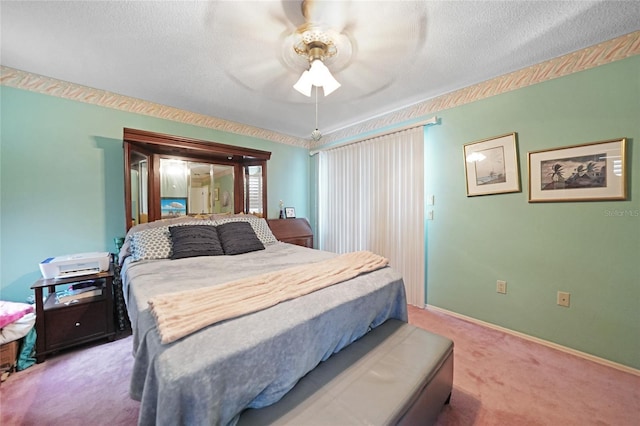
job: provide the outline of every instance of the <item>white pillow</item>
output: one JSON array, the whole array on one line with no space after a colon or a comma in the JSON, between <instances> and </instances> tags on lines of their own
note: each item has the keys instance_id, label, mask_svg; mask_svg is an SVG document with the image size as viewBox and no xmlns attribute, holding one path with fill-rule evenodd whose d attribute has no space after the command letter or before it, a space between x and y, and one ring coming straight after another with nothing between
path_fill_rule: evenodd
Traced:
<instances>
[{"instance_id":1,"label":"white pillow","mask_svg":"<svg viewBox=\"0 0 640 426\"><path fill-rule=\"evenodd\" d=\"M147 229L133 233L131 243L132 258L135 261L151 259L165 259L170 257L172 249L172 245L168 225L159 227Z\"/></svg>"}]
</instances>

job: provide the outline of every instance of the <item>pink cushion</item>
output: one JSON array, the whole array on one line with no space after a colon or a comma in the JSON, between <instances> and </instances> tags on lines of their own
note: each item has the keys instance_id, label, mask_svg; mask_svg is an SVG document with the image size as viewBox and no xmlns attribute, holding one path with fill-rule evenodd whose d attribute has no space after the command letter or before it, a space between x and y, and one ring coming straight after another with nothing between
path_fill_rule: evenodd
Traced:
<instances>
[{"instance_id":1,"label":"pink cushion","mask_svg":"<svg viewBox=\"0 0 640 426\"><path fill-rule=\"evenodd\" d=\"M24 303L4 301L0 301L0 329L7 325L21 318L25 315L34 311L34 309L32 305Z\"/></svg>"}]
</instances>

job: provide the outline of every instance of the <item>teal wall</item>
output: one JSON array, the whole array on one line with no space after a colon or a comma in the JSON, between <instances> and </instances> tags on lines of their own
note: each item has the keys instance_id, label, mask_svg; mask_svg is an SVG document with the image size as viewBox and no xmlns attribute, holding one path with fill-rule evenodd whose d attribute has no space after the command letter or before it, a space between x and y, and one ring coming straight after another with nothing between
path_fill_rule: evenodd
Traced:
<instances>
[{"instance_id":1,"label":"teal wall","mask_svg":"<svg viewBox=\"0 0 640 426\"><path fill-rule=\"evenodd\" d=\"M640 215L640 190L638 182L640 151L635 145L640 133L640 55L631 58L438 113L442 123L425 129L425 194L435 196L434 221L426 221L427 303L433 305L640 369ZM273 151L268 166L268 217L278 217L278 200L295 207L298 217L308 217L315 227L317 183L315 158L305 149L109 109L0 86L1 141L0 145L0 298L23 301L31 292L28 287L40 276L37 263L48 256L95 250L113 250L113 237L124 234L122 127L130 127ZM621 137L628 137L629 201L528 204L527 152ZM515 131L518 135L522 192L466 198L462 149L463 144ZM556 306L557 290L571 292L571 308ZM507 295L494 292L497 279L508 281Z\"/></svg>"},{"instance_id":2,"label":"teal wall","mask_svg":"<svg viewBox=\"0 0 640 426\"><path fill-rule=\"evenodd\" d=\"M434 210L434 221L427 221L427 303L435 306L537 337L635 368L640 368L640 179L640 55L628 59L437 113L442 123L425 129L425 149L426 195L435 195L435 205L425 207ZM629 191L629 201L541 203L528 203L527 152L623 137L629 138L627 158ZM511 132L518 133L522 193L466 197L463 144ZM571 293L571 306L567 308L555 304L558 290ZM508 293L504 295L496 293L496 280L506 280Z\"/></svg>"},{"instance_id":3,"label":"teal wall","mask_svg":"<svg viewBox=\"0 0 640 426\"><path fill-rule=\"evenodd\" d=\"M124 191L122 134L125 127L183 136L248 147L273 152L267 167L268 217L278 217L278 200L283 199L288 206L294 206L298 217L307 217L309 208L309 150L260 139L237 135L63 99L8 87L0 86L0 299L22 301L32 294L30 287L40 276L38 262L48 257L80 252L114 250L113 237L124 236Z\"/></svg>"}]
</instances>

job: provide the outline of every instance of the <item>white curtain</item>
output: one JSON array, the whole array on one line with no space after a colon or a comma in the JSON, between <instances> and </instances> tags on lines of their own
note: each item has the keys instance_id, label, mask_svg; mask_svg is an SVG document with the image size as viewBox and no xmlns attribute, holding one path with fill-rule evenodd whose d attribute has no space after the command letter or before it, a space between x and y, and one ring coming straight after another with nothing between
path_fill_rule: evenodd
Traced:
<instances>
[{"instance_id":1,"label":"white curtain","mask_svg":"<svg viewBox=\"0 0 640 426\"><path fill-rule=\"evenodd\" d=\"M369 250L388 258L391 266L402 274L409 304L423 307L425 302L424 289L424 189L423 126L320 152L319 163L318 237L320 249L340 253L361 250Z\"/></svg>"}]
</instances>

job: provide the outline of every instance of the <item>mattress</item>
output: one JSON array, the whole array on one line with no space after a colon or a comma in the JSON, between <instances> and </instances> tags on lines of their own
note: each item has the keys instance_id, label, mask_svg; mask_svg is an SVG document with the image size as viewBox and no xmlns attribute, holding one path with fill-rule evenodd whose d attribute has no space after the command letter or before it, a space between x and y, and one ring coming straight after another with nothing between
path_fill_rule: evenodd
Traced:
<instances>
[{"instance_id":1,"label":"mattress","mask_svg":"<svg viewBox=\"0 0 640 426\"><path fill-rule=\"evenodd\" d=\"M245 408L260 408L276 402L294 386L297 381L321 362L390 318L407 321L407 312L404 286L400 274L388 267L374 271L264 310L214 324L173 343L162 344L147 302L154 295L221 284L267 272L304 264L313 269L313 263L330 258L337 254L283 243L274 243L262 250L233 256L210 256L170 260L125 261L122 270L123 287L134 336L134 367L130 389L130 397L141 401L139 424L203 424L234 425Z\"/></svg>"}]
</instances>

